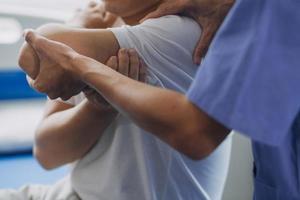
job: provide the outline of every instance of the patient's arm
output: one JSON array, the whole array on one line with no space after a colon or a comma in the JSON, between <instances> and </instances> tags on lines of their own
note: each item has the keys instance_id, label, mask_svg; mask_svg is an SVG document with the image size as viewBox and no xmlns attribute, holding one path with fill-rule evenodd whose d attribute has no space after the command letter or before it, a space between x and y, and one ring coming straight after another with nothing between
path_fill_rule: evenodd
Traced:
<instances>
[{"instance_id":1,"label":"patient's arm","mask_svg":"<svg viewBox=\"0 0 300 200\"><path fill-rule=\"evenodd\" d=\"M63 68L59 67L56 63L43 58L40 62L37 56L29 45L25 43L20 53L19 62L21 67L34 81L33 87L40 92L45 93L52 99L60 98L67 99L79 93L86 85L71 74L66 72ZM41 26L37 31L48 38L61 42L70 46L74 49L82 54L95 59L103 63L111 56L116 54L119 48L118 42L111 31L102 29L87 29L71 28L67 26L54 24Z\"/></svg>"},{"instance_id":2,"label":"patient's arm","mask_svg":"<svg viewBox=\"0 0 300 200\"><path fill-rule=\"evenodd\" d=\"M43 167L47 169L51 169L74 161L82 158L94 145L101 137L104 131L114 119L118 112L104 100L102 96L97 93L94 89L89 88L83 91L87 99L76 106L70 105L61 101L53 100L48 102L45 110L45 114L36 131L36 135L34 149L35 156ZM130 62L130 74L133 78L137 76L139 66L137 54L130 51L127 55L124 50L120 50L117 57L111 57L107 63L107 65L113 69L118 69L119 71L123 71L128 68Z\"/></svg>"},{"instance_id":3,"label":"patient's arm","mask_svg":"<svg viewBox=\"0 0 300 200\"><path fill-rule=\"evenodd\" d=\"M39 161L45 168L50 169L74 161L83 157L101 136L103 132L113 119L117 112L110 108L98 110L93 107L90 102L86 101L75 107L69 105L58 101L49 101L47 105L46 112L44 118L41 122L36 132L36 140L34 148L35 155ZM38 31L49 38L66 43L78 51L88 56L95 58L101 62L105 62L110 55L115 55L119 47L117 42L112 33L106 30L92 30L72 28L62 25L54 24L50 24L39 27ZM25 43L20 54L20 65L32 78L36 78L39 72L40 64L36 54L30 46ZM60 77L48 77L51 80ZM45 71L44 74L48 75L52 73Z\"/></svg>"},{"instance_id":4,"label":"patient's arm","mask_svg":"<svg viewBox=\"0 0 300 200\"><path fill-rule=\"evenodd\" d=\"M85 100L77 106L73 106L59 101L48 101L46 107L45 114L36 131L36 135L34 149L35 156L43 167L47 169L51 169L72 162L81 158L89 151L101 136L104 130L106 129L118 113L111 107L107 107L97 108L87 100Z\"/></svg>"},{"instance_id":5,"label":"patient's arm","mask_svg":"<svg viewBox=\"0 0 300 200\"><path fill-rule=\"evenodd\" d=\"M94 145L101 137L104 131L114 119L118 112L112 108L94 89L87 89L83 92L87 98L77 106L74 106L64 102L56 100L48 101L45 110L45 114L36 131L34 150L35 157L44 168L51 169L74 161L82 158ZM120 50L119 55L119 69L128 68L128 62L126 62L127 54L122 54ZM106 64L115 70L118 65L117 58L112 56ZM131 67L133 69L138 69L138 65L133 65L133 61Z\"/></svg>"},{"instance_id":6,"label":"patient's arm","mask_svg":"<svg viewBox=\"0 0 300 200\"><path fill-rule=\"evenodd\" d=\"M111 56L116 54L119 48L118 42L111 31L104 29L89 29L73 28L65 25L55 24L48 24L44 25L37 29L37 32L46 37L50 39L64 43L71 47L82 54L95 59L101 62L105 62ZM19 61L20 65L28 74L31 78L35 78L39 71L39 62L37 56L34 52L32 48L25 42L22 48L21 47Z\"/></svg>"},{"instance_id":7,"label":"patient's arm","mask_svg":"<svg viewBox=\"0 0 300 200\"><path fill-rule=\"evenodd\" d=\"M90 101L86 100L76 107L61 101L53 100L48 100L45 110L44 116L37 128L34 147L34 154L43 167L50 169L72 162L81 158L91 149L101 136L104 131L114 118L116 111L110 107L97 96L90 95ZM106 28L112 25L114 17L110 15L103 15L104 10L95 9L94 6L99 6L101 5L90 5L86 8L76 13L74 18L68 22L68 25L87 28ZM37 56L30 46L25 43L21 51L20 63L23 68L30 74L32 78L35 78L39 72L39 61ZM71 29L63 25L55 24L49 24L39 28L38 31L49 37L64 40L65 42L69 41L69 35L63 35ZM90 45L91 41L89 41L83 46L79 46L78 39L71 44L79 47L81 52L92 57L96 57L100 60L105 60L106 55L99 54L93 51L93 48L88 48L87 44ZM109 42L105 36L102 37L105 42ZM100 43L101 47L104 48L106 44ZM111 64L107 64L114 68L115 63ZM92 42L92 46L97 44ZM102 42L101 38L97 41ZM108 50L113 50L109 48Z\"/></svg>"}]
</instances>

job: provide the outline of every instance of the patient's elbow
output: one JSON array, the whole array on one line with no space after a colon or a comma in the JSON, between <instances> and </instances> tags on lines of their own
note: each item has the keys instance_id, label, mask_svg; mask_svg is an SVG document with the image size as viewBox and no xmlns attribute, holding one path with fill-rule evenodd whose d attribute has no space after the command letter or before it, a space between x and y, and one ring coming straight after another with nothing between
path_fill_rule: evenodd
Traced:
<instances>
[{"instance_id":1,"label":"patient's elbow","mask_svg":"<svg viewBox=\"0 0 300 200\"><path fill-rule=\"evenodd\" d=\"M47 170L51 170L58 167L62 165L62 164L59 163L60 155L53 151L56 150L50 147L52 146L48 144L49 138L47 138L46 134L42 134L43 132L38 128L36 132L35 140L35 144L33 148L33 153L35 157L38 162L43 168Z\"/></svg>"}]
</instances>

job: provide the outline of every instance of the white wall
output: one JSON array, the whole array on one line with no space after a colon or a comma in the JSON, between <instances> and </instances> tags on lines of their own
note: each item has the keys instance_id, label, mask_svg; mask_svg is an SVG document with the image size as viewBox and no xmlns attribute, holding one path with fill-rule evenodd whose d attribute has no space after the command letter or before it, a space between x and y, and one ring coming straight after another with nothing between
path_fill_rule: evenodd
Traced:
<instances>
[{"instance_id":1,"label":"white wall","mask_svg":"<svg viewBox=\"0 0 300 200\"><path fill-rule=\"evenodd\" d=\"M74 13L75 9L86 5L90 0L80 0L76 1L72 0L0 0L0 18L9 18L14 19L21 25L21 29L30 28L35 28L43 24L51 22L62 22L70 18ZM16 68L17 64L18 51L20 47L23 42L23 38L21 37L16 43L10 44L5 44L0 42L0 70L10 68ZM0 35L5 33L3 24L0 24ZM20 30L20 37L22 33ZM2 19L2 23L4 22Z\"/></svg>"},{"instance_id":2,"label":"white wall","mask_svg":"<svg viewBox=\"0 0 300 200\"><path fill-rule=\"evenodd\" d=\"M232 154L229 171L224 193L222 200L252 200L253 192L253 181L252 177L253 163L253 158L251 148L251 144L250 140L241 134L235 133L233 137L233 141Z\"/></svg>"}]
</instances>

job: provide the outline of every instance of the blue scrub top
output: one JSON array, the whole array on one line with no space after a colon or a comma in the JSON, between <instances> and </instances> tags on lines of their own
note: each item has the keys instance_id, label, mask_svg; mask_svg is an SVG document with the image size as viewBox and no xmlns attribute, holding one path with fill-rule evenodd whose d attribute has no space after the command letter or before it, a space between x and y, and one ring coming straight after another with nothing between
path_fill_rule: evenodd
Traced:
<instances>
[{"instance_id":1,"label":"blue scrub top","mask_svg":"<svg viewBox=\"0 0 300 200\"><path fill-rule=\"evenodd\" d=\"M255 162L255 190L254 199L259 200L300 200L300 194L300 63L300 0L237 0L235 4L217 34L205 58L187 95L190 100L209 115L229 128L242 132L253 140L253 151Z\"/></svg>"}]
</instances>

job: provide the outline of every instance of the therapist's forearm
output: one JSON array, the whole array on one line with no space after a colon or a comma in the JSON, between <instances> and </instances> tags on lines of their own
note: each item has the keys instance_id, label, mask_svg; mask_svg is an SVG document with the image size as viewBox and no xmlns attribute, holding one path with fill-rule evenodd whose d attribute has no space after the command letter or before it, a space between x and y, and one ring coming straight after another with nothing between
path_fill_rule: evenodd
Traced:
<instances>
[{"instance_id":1,"label":"therapist's forearm","mask_svg":"<svg viewBox=\"0 0 300 200\"><path fill-rule=\"evenodd\" d=\"M77 74L89 85L95 88L100 93L124 115L131 119L142 128L155 135L179 151L194 159L200 159L210 154L225 138L229 130L217 123L207 115L191 103L188 100L184 95L176 92L151 86L132 80L110 69L105 66L86 58L76 60L74 67L73 73Z\"/></svg>"},{"instance_id":2,"label":"therapist's forearm","mask_svg":"<svg viewBox=\"0 0 300 200\"><path fill-rule=\"evenodd\" d=\"M51 114L43 119L36 132L36 139L34 149L35 155L42 166L47 169L51 169L74 161L83 157L97 141L101 136L103 132L113 120L116 114L112 109L97 110L87 101L85 101L80 104L72 108Z\"/></svg>"}]
</instances>

